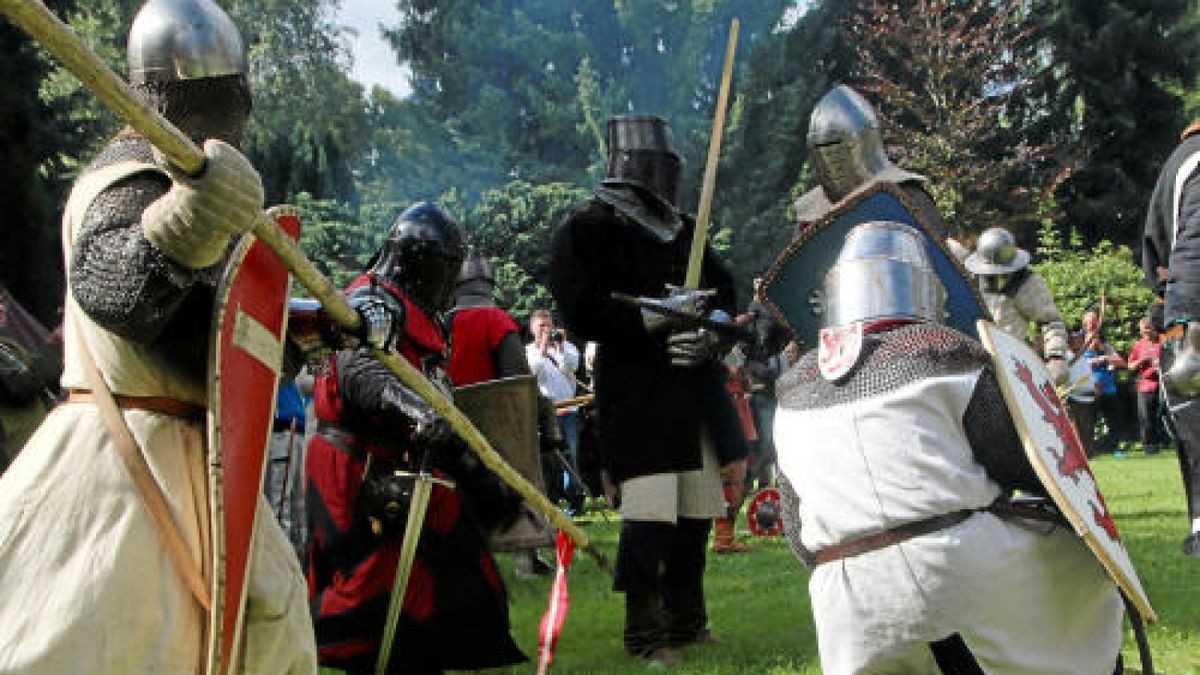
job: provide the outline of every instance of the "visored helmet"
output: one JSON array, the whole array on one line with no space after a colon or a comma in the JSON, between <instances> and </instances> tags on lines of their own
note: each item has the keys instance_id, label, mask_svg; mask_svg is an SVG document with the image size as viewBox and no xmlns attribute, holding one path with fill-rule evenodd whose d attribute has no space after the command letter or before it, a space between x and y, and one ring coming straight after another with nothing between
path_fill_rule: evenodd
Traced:
<instances>
[{"instance_id":1,"label":"visored helmet","mask_svg":"<svg viewBox=\"0 0 1200 675\"><path fill-rule=\"evenodd\" d=\"M846 85L838 85L822 97L812 112L807 137L809 158L818 180L831 202L836 202L878 174L892 166L883 146L881 123L871 104L857 92Z\"/></svg>"},{"instance_id":2,"label":"visored helmet","mask_svg":"<svg viewBox=\"0 0 1200 675\"><path fill-rule=\"evenodd\" d=\"M493 297L495 278L492 264L488 259L476 250L472 249L467 255L461 266L456 285L455 294L455 305L459 307L468 307L489 306L494 304Z\"/></svg>"},{"instance_id":3,"label":"visored helmet","mask_svg":"<svg viewBox=\"0 0 1200 675\"><path fill-rule=\"evenodd\" d=\"M418 202L401 213L390 228L386 239L371 267L371 272L399 288L424 311L434 313L445 310L449 305L461 268L465 252L462 237L457 224L437 206L426 202Z\"/></svg>"},{"instance_id":4,"label":"visored helmet","mask_svg":"<svg viewBox=\"0 0 1200 675\"><path fill-rule=\"evenodd\" d=\"M655 116L615 116L608 121L608 160L605 184L631 184L652 193L672 207L676 207L682 163L676 147L672 131L665 119Z\"/></svg>"},{"instance_id":5,"label":"visored helmet","mask_svg":"<svg viewBox=\"0 0 1200 675\"><path fill-rule=\"evenodd\" d=\"M826 326L834 327L856 322L887 319L911 319L942 323L946 293L930 262L922 235L911 226L891 221L873 221L856 226L847 234L838 259L825 278Z\"/></svg>"},{"instance_id":6,"label":"visored helmet","mask_svg":"<svg viewBox=\"0 0 1200 675\"><path fill-rule=\"evenodd\" d=\"M1008 285L1014 274L1025 268L1032 258L1028 252L1018 247L1013 234L1003 227L993 227L983 232L978 239L975 250L965 261L965 265L969 271L978 276L985 292L1002 292Z\"/></svg>"},{"instance_id":7,"label":"visored helmet","mask_svg":"<svg viewBox=\"0 0 1200 675\"><path fill-rule=\"evenodd\" d=\"M211 0L149 0L138 13L131 27L127 47L131 85L143 100L196 141L214 137L240 147L245 123L251 110L251 102L246 51L241 37L231 18Z\"/></svg>"}]
</instances>

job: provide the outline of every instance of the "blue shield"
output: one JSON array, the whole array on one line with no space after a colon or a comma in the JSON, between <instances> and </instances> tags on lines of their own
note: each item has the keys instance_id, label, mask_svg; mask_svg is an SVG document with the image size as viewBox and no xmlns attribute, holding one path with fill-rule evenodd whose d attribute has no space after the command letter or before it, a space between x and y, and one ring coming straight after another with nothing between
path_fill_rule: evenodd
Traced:
<instances>
[{"instance_id":1,"label":"blue shield","mask_svg":"<svg viewBox=\"0 0 1200 675\"><path fill-rule=\"evenodd\" d=\"M840 253L846 234L857 225L873 221L893 221L912 226L924 235L928 256L947 293L945 324L978 340L976 320L987 317L984 305L972 280L945 245L941 228L925 219L903 191L891 183L878 182L847 198L828 214L805 229L780 255L764 277L765 294L768 306L777 317L788 325L806 348L816 347L819 330L823 327L824 299L824 278Z\"/></svg>"}]
</instances>

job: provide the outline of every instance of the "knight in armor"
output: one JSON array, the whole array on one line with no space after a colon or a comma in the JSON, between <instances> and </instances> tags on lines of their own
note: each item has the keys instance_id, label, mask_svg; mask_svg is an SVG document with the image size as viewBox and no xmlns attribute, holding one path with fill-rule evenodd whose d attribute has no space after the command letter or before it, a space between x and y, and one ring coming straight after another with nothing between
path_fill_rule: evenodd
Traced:
<instances>
[{"instance_id":1,"label":"knight in armor","mask_svg":"<svg viewBox=\"0 0 1200 675\"><path fill-rule=\"evenodd\" d=\"M452 346L447 371L450 380L457 388L498 379L531 375L517 323L509 313L495 304L495 280L492 262L476 251L471 251L462 264L454 294L454 307L446 316ZM535 548L514 553L514 571L519 578L548 575L554 569L538 557ZM539 435L543 444L562 443L552 403L543 397L539 397L538 423ZM542 478L540 470L531 478L535 485L541 486Z\"/></svg>"},{"instance_id":2,"label":"knight in armor","mask_svg":"<svg viewBox=\"0 0 1200 675\"><path fill-rule=\"evenodd\" d=\"M447 669L478 669L510 665L525 660L509 634L507 595L493 559L486 549L486 531L507 526L516 515L519 501L452 432L446 421L371 354L368 346L395 351L450 395L446 374L447 342L436 316L448 308L465 252L457 225L438 206L419 202L400 214L367 271L347 286L346 297L365 320L360 345L334 351L314 386L314 404L318 425L306 458L306 507L310 542L308 555L310 600L321 664L354 673L374 673L405 530L411 482L404 477L424 467L454 482L454 489L438 484L433 487L388 665L388 673L440 673Z\"/></svg>"},{"instance_id":3,"label":"knight in armor","mask_svg":"<svg viewBox=\"0 0 1200 675\"><path fill-rule=\"evenodd\" d=\"M1163 323L1167 328L1162 357L1162 384L1179 450L1179 457L1191 523L1190 534L1184 539L1183 548L1187 555L1200 557L1200 385L1200 170L1200 119L1185 129L1180 143L1164 164L1149 204L1143 241L1143 266L1147 281L1163 301Z\"/></svg>"},{"instance_id":4,"label":"knight in armor","mask_svg":"<svg viewBox=\"0 0 1200 675\"><path fill-rule=\"evenodd\" d=\"M983 232L977 240L974 252L965 259L965 267L978 278L980 293L995 324L1003 331L1020 340L1025 341L1029 324L1034 323L1041 334L1044 358L1057 385L1066 383L1068 365L1064 358L1067 350L1067 334L1063 318L1045 281L1029 267L1030 254L1017 246L1013 235L1002 227L993 227Z\"/></svg>"},{"instance_id":5,"label":"knight in armor","mask_svg":"<svg viewBox=\"0 0 1200 675\"><path fill-rule=\"evenodd\" d=\"M206 446L206 374L216 285L230 245L261 213L264 197L259 175L238 150L251 106L245 49L232 20L210 0L149 0L134 19L128 45L131 85L142 102L159 112L204 149L205 170L193 178L159 159L147 139L128 129L120 132L78 176L64 210L62 236L67 277L63 386L69 398L49 415L0 484L0 671L38 673L203 672L209 615L187 584L121 459L111 429L122 427L131 434L169 508L168 517L181 535L196 578L211 575L212 545ZM315 651L301 570L287 540L273 517L257 518L240 661L230 668L251 673L316 673ZM112 390L116 406L95 394L99 387Z\"/></svg>"},{"instance_id":6,"label":"knight in armor","mask_svg":"<svg viewBox=\"0 0 1200 675\"><path fill-rule=\"evenodd\" d=\"M613 300L612 292L663 298L681 311L696 312L719 310L732 314L736 305L732 277L709 248L704 253L699 291L671 287L684 281L695 222L677 209L677 193L681 164L668 123L659 117L621 116L608 121L608 175L590 198L573 206L556 229L553 238L550 287L568 330L582 340L597 342L594 378L599 433L612 479L619 484L622 517L614 589L625 594L624 647L630 654L669 666L679 660L674 647L711 640L702 582L711 520L726 513L718 467L743 475L746 443L725 387L721 341L710 331L685 326Z\"/></svg>"},{"instance_id":7,"label":"knight in armor","mask_svg":"<svg viewBox=\"0 0 1200 675\"><path fill-rule=\"evenodd\" d=\"M1112 673L1122 645L1122 604L1116 589L1087 548L1053 511L1014 508L1007 498L1013 491L1044 492L1027 460L987 354L979 343L941 324L945 292L931 266L920 233L905 224L876 221L853 228L824 284L829 308L820 348L808 352L779 379L775 439L785 492L798 498L799 508L785 507L785 527L799 554L813 566L809 587L823 672L832 675L868 672L906 673L1031 672Z\"/></svg>"},{"instance_id":8,"label":"knight in armor","mask_svg":"<svg viewBox=\"0 0 1200 675\"><path fill-rule=\"evenodd\" d=\"M851 195L866 186L878 182L894 184L912 201L913 208L928 223L942 227L937 209L925 186L928 181L926 177L898 167L888 158L883 142L881 121L870 103L860 93L845 85L838 85L823 96L812 111L806 141L809 162L813 168L818 185L798 198L794 205L798 222L797 234L826 215Z\"/></svg>"}]
</instances>

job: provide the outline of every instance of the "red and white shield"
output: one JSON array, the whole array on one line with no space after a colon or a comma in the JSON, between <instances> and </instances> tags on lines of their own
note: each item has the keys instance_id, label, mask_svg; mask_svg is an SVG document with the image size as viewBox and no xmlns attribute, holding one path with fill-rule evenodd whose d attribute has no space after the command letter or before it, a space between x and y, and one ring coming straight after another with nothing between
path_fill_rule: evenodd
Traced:
<instances>
[{"instance_id":1,"label":"red and white shield","mask_svg":"<svg viewBox=\"0 0 1200 675\"><path fill-rule=\"evenodd\" d=\"M783 532L782 498L779 490L774 487L766 487L759 490L752 499L747 510L747 519L750 532L755 536L780 536Z\"/></svg>"},{"instance_id":2,"label":"red and white shield","mask_svg":"<svg viewBox=\"0 0 1200 675\"><path fill-rule=\"evenodd\" d=\"M863 324L858 321L843 326L822 328L819 333L818 358L818 369L823 378L831 382L836 382L849 373L859 359L863 343Z\"/></svg>"},{"instance_id":3,"label":"red and white shield","mask_svg":"<svg viewBox=\"0 0 1200 675\"><path fill-rule=\"evenodd\" d=\"M266 245L247 234L235 249L218 289L211 351L208 390L209 478L213 561L212 612L210 618L207 674L216 675L235 671L241 637L249 567L268 444L272 426L286 327L290 273ZM291 238L299 238L300 217L292 207L275 207L266 212Z\"/></svg>"},{"instance_id":4,"label":"red and white shield","mask_svg":"<svg viewBox=\"0 0 1200 675\"><path fill-rule=\"evenodd\" d=\"M1052 379L1043 362L1025 343L1010 336L988 321L980 320L978 324L979 335L992 360L1002 392L1033 468L1054 502L1115 582L1147 621L1155 621L1156 617L1093 474L1078 436L1057 393Z\"/></svg>"}]
</instances>

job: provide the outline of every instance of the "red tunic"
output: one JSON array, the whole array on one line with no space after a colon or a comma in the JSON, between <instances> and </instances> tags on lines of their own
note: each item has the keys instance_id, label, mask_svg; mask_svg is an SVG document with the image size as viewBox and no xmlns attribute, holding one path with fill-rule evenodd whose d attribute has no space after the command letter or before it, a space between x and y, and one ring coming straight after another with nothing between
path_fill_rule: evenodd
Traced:
<instances>
[{"instance_id":1,"label":"red tunic","mask_svg":"<svg viewBox=\"0 0 1200 675\"><path fill-rule=\"evenodd\" d=\"M519 331L518 325L507 312L497 307L462 308L454 312L451 324L452 348L447 373L455 386L464 386L499 378L494 354L505 337L510 333Z\"/></svg>"}]
</instances>

